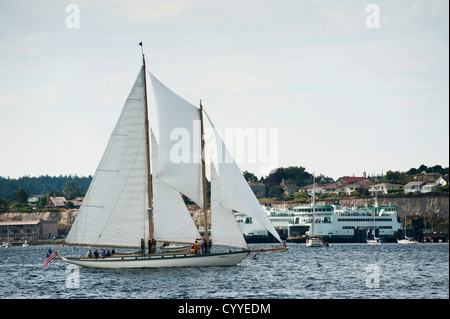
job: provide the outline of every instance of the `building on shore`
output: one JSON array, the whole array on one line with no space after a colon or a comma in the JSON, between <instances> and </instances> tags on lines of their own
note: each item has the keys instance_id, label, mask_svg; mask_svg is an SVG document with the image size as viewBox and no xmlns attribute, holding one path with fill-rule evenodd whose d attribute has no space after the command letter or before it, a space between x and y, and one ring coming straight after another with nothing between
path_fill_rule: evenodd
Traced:
<instances>
[{"instance_id":1,"label":"building on shore","mask_svg":"<svg viewBox=\"0 0 450 319\"><path fill-rule=\"evenodd\" d=\"M47 220L34 220L30 221L4 221L0 222L0 243L7 242L13 245L21 244L25 242L31 243L35 242L39 240L45 239L57 236L58 230L57 221Z\"/></svg>"}]
</instances>

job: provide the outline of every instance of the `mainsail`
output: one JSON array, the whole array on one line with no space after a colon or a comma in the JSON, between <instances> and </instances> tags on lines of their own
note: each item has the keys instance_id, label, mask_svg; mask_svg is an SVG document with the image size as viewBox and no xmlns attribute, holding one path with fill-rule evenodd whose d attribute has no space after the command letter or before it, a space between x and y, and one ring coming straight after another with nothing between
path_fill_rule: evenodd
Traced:
<instances>
[{"instance_id":1,"label":"mainsail","mask_svg":"<svg viewBox=\"0 0 450 319\"><path fill-rule=\"evenodd\" d=\"M154 236L155 240L163 242L188 243L193 243L197 239L201 237L191 216L179 192L163 181L159 177L159 148L155 137L152 130L151 134L152 166L154 213L154 224L155 231Z\"/></svg>"},{"instance_id":2,"label":"mainsail","mask_svg":"<svg viewBox=\"0 0 450 319\"><path fill-rule=\"evenodd\" d=\"M187 102L164 85L157 78L150 74L155 99L158 118L159 142L159 150L160 154L159 163L158 178L186 196L203 208L202 189L200 135L200 112L199 108Z\"/></svg>"},{"instance_id":3,"label":"mainsail","mask_svg":"<svg viewBox=\"0 0 450 319\"><path fill-rule=\"evenodd\" d=\"M148 220L147 207L148 203L147 186L147 165L145 119L144 74L145 70L143 66L125 103L123 110L111 135L108 143L76 218L66 239L66 243L84 245L131 247L139 247L141 238L148 238Z\"/></svg>"}]
</instances>

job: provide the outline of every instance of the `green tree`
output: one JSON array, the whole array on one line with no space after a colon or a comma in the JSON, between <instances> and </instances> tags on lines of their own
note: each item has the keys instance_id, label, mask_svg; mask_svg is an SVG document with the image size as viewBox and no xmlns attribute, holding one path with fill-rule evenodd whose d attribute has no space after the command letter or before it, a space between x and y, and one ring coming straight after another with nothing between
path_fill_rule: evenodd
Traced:
<instances>
[{"instance_id":1,"label":"green tree","mask_svg":"<svg viewBox=\"0 0 450 319\"><path fill-rule=\"evenodd\" d=\"M258 181L258 178L253 173L246 171L244 171L243 174L245 180L247 181L251 180L249 181Z\"/></svg>"},{"instance_id":2,"label":"green tree","mask_svg":"<svg viewBox=\"0 0 450 319\"><path fill-rule=\"evenodd\" d=\"M28 195L26 191L22 188L18 188L14 194L14 201L20 204L26 204L28 199Z\"/></svg>"},{"instance_id":3,"label":"green tree","mask_svg":"<svg viewBox=\"0 0 450 319\"><path fill-rule=\"evenodd\" d=\"M272 197L280 198L282 197L284 193L284 189L282 187L278 186L271 186L269 190L269 196Z\"/></svg>"},{"instance_id":4,"label":"green tree","mask_svg":"<svg viewBox=\"0 0 450 319\"><path fill-rule=\"evenodd\" d=\"M391 183L396 184L400 183L400 172L396 171L394 171L388 170L385 175L384 180L385 183Z\"/></svg>"},{"instance_id":5,"label":"green tree","mask_svg":"<svg viewBox=\"0 0 450 319\"><path fill-rule=\"evenodd\" d=\"M40 208L44 208L45 204L46 205L48 199L49 198L45 195L41 197L39 201L38 206Z\"/></svg>"},{"instance_id":6,"label":"green tree","mask_svg":"<svg viewBox=\"0 0 450 319\"><path fill-rule=\"evenodd\" d=\"M77 181L68 181L65 185L63 191L63 193L65 197L67 200L71 200L79 196L81 191L79 185Z\"/></svg>"},{"instance_id":7,"label":"green tree","mask_svg":"<svg viewBox=\"0 0 450 319\"><path fill-rule=\"evenodd\" d=\"M9 204L7 200L2 197L0 197L0 212L7 212L8 210L8 208Z\"/></svg>"}]
</instances>

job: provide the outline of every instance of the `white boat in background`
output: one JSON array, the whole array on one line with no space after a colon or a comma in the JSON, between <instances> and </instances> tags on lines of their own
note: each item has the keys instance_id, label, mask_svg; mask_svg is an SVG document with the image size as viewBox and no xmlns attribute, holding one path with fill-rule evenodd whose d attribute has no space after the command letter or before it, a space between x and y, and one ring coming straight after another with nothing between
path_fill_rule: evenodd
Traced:
<instances>
[{"instance_id":1,"label":"white boat in background","mask_svg":"<svg viewBox=\"0 0 450 319\"><path fill-rule=\"evenodd\" d=\"M322 247L324 246L324 242L322 236L315 235L315 207L316 209L315 200L315 177L313 174L313 183L312 204L312 208L313 206L312 213L312 220L311 227L306 238L306 247Z\"/></svg>"},{"instance_id":2,"label":"white boat in background","mask_svg":"<svg viewBox=\"0 0 450 319\"><path fill-rule=\"evenodd\" d=\"M373 237L372 239L368 239L366 240L367 244L372 245L382 245L383 243L384 242L380 238L376 236L376 219L374 219L373 226ZM380 211L379 212L378 206L377 195L377 191L376 194L374 208L375 206L374 215L374 216L378 216Z\"/></svg>"},{"instance_id":3,"label":"white boat in background","mask_svg":"<svg viewBox=\"0 0 450 319\"><path fill-rule=\"evenodd\" d=\"M375 239L368 239L366 240L367 244L372 245L382 245L382 240L380 238L376 237L373 238Z\"/></svg>"},{"instance_id":4,"label":"white boat in background","mask_svg":"<svg viewBox=\"0 0 450 319\"><path fill-rule=\"evenodd\" d=\"M405 238L397 241L399 242L397 243L402 244L418 244L418 241L411 237L406 237L405 235Z\"/></svg>"},{"instance_id":5,"label":"white boat in background","mask_svg":"<svg viewBox=\"0 0 450 319\"><path fill-rule=\"evenodd\" d=\"M267 217L226 147L200 102L200 107L194 106L173 92L149 72L156 104L158 135L157 140L151 129L148 116L145 57L142 53L143 63L138 76L128 97L75 220L65 241L69 245L102 247L135 248L140 249L140 253L118 254L104 258L80 257L60 257L64 261L85 267L100 268L142 268L196 266L226 266L238 264L251 252L236 221L234 212L242 212L258 221L281 243L280 237ZM193 254L188 252L154 253L154 242L165 242L191 246L196 240L200 243L209 241L209 232L202 238L182 198L182 193L203 209L203 229L208 230L209 219L211 220L211 238L214 246L227 247L227 251L208 252L204 254ZM208 159L211 171L211 218L208 219L206 189L206 163ZM204 124L210 127L209 146L205 147ZM181 147L178 138L186 135L187 139L182 141L185 148ZM181 133L173 140L174 133ZM149 254L144 253L146 249L151 250Z\"/></svg>"},{"instance_id":6,"label":"white boat in background","mask_svg":"<svg viewBox=\"0 0 450 319\"><path fill-rule=\"evenodd\" d=\"M306 246L309 247L323 247L324 245L324 241L322 237L320 236L308 236L306 239Z\"/></svg>"},{"instance_id":7,"label":"white boat in background","mask_svg":"<svg viewBox=\"0 0 450 319\"><path fill-rule=\"evenodd\" d=\"M404 224L404 239L397 240L398 243L401 244L416 244L419 242L412 237L410 237L406 236L406 213L405 211Z\"/></svg>"},{"instance_id":8,"label":"white boat in background","mask_svg":"<svg viewBox=\"0 0 450 319\"><path fill-rule=\"evenodd\" d=\"M30 245L26 242L28 241L24 241L24 244L23 242L22 247L27 247Z\"/></svg>"}]
</instances>

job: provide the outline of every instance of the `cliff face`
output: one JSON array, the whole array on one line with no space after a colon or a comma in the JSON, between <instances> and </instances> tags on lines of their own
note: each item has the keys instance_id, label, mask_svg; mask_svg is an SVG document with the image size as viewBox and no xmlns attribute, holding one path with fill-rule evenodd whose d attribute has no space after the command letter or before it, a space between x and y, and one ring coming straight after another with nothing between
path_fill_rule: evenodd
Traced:
<instances>
[{"instance_id":1,"label":"cliff face","mask_svg":"<svg viewBox=\"0 0 450 319\"><path fill-rule=\"evenodd\" d=\"M437 216L445 219L449 219L449 196L444 196L429 195L425 196L383 197L378 198L379 206L388 205L397 206L398 210L400 216L404 216L405 212L408 217L433 213ZM78 211L77 209L71 209L60 212L36 212L26 213L12 212L0 214L0 221L14 221L49 220L55 220L66 226L70 225L73 221ZM373 198L355 198L351 199L340 199L340 205L348 207L359 206L363 206L367 205L372 206L374 202ZM202 225L202 214L201 210L194 206L189 206L189 210L197 225ZM323 201L316 201L317 205L329 205L333 204L334 200L327 200ZM286 205L282 203L277 204L273 203L273 207L282 208ZM286 203L290 208L298 204L292 203Z\"/></svg>"},{"instance_id":2,"label":"cliff face","mask_svg":"<svg viewBox=\"0 0 450 319\"><path fill-rule=\"evenodd\" d=\"M34 212L28 213L16 212L0 213L0 221L26 221L47 220L51 220L59 222L63 224L71 224L73 221L78 211L77 209L71 209L60 212Z\"/></svg>"},{"instance_id":3,"label":"cliff face","mask_svg":"<svg viewBox=\"0 0 450 319\"><path fill-rule=\"evenodd\" d=\"M425 196L382 197L378 197L378 204L381 206L390 205L397 206L399 215L404 216L405 212L408 217L433 213L438 217L449 218L449 196L437 196L432 194ZM348 199L340 199L339 202L342 206L349 207L357 206L358 207L367 205L372 207L374 203L374 198L350 198ZM330 205L334 203L334 200L319 200L315 202L318 205ZM277 204L272 206L281 208L285 204ZM294 206L296 205L289 204L289 206Z\"/></svg>"},{"instance_id":4,"label":"cliff face","mask_svg":"<svg viewBox=\"0 0 450 319\"><path fill-rule=\"evenodd\" d=\"M378 202L380 206L389 205L397 206L399 215L404 216L405 212L408 217L433 213L435 213L438 217L449 218L449 196L437 196L429 195L431 196L409 197L394 197L378 198ZM372 205L374 203L373 199L347 199L343 200L340 200L340 204L347 207L358 206ZM333 204L331 202L327 204Z\"/></svg>"}]
</instances>

